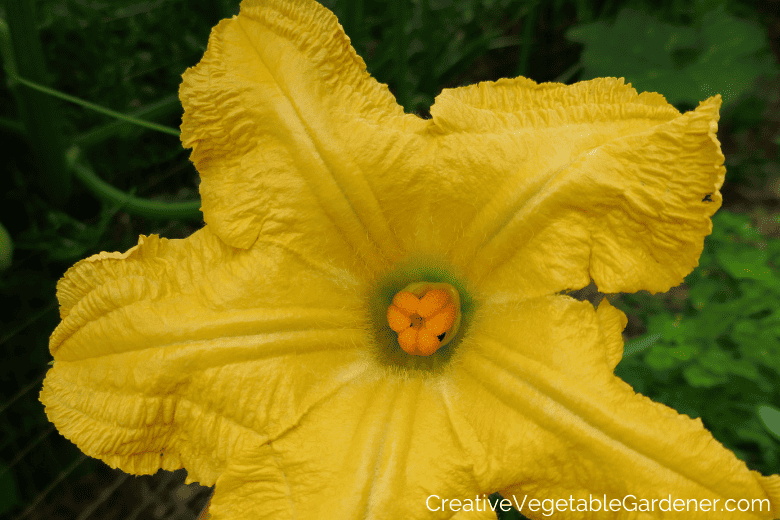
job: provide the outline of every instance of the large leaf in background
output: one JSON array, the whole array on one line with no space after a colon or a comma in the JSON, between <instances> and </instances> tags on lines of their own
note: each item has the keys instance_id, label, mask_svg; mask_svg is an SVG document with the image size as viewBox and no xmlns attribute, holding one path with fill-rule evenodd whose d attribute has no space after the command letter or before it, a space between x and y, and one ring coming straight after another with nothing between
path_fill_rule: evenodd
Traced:
<instances>
[{"instance_id":1,"label":"large leaf in background","mask_svg":"<svg viewBox=\"0 0 780 520\"><path fill-rule=\"evenodd\" d=\"M758 406L757 412L765 428L775 437L780 440L780 410L774 407L766 405Z\"/></svg>"},{"instance_id":2,"label":"large leaf in background","mask_svg":"<svg viewBox=\"0 0 780 520\"><path fill-rule=\"evenodd\" d=\"M777 69L770 53L765 29L752 21L736 18L721 9L705 13L692 27L669 24L641 11L624 8L612 24L601 21L573 27L566 32L566 39L585 44L581 60L584 67L584 79L608 76L622 76L640 91L656 91L662 93L671 104L695 106L702 100L717 93L721 94L725 105L735 100L749 89L760 75L775 75Z\"/></svg>"}]
</instances>

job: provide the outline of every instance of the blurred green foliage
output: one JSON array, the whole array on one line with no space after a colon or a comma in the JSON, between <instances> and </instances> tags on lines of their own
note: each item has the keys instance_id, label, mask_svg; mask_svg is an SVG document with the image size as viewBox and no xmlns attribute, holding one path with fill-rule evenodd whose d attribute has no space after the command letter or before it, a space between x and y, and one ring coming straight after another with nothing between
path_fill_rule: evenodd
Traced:
<instances>
[{"instance_id":1,"label":"blurred green foliage","mask_svg":"<svg viewBox=\"0 0 780 520\"><path fill-rule=\"evenodd\" d=\"M472 82L475 74L484 74L485 78L517 75L517 52L523 42L519 35L510 33L512 27L536 8L537 2L519 2L515 0L418 0L406 2L402 28L398 23L399 13L389 8L394 2L357 2L325 0L323 4L333 10L344 27L359 55L364 58L372 75L388 83L399 101L408 111L426 115L436 96L443 87L453 87ZM362 18L355 20L355 6L362 3ZM510 50L511 54L505 57L505 50ZM486 55L495 50L490 58Z\"/></svg>"},{"instance_id":2,"label":"blurred green foliage","mask_svg":"<svg viewBox=\"0 0 780 520\"><path fill-rule=\"evenodd\" d=\"M725 98L719 130L728 169L722 210L717 214L698 267L680 287L664 295L624 294L614 302L629 315L627 354L616 371L638 391L703 421L716 437L752 467L766 474L780 472L780 309L780 220L780 200L778 52L768 34L780 35L780 17L754 0L632 0L628 2L572 0L421 0L395 1L323 0L338 16L372 76L387 84L407 110L425 117L440 89L523 74L535 80L572 82L598 76L623 76L639 90L657 91L683 110L718 92ZM20 134L15 100L7 89L0 89L0 152L4 156L5 186L0 192L0 219L9 237L0 234L0 265L8 243L15 247L9 267L0 271L0 297L15 311L0 315L0 344L4 357L0 378L15 388L0 388L0 406L21 388L36 382L48 368L48 336L58 321L54 292L56 281L73 262L101 250L127 250L141 234L157 233L172 238L187 236L198 227L186 222L141 219L97 199L77 184L67 204L55 208L40 195L31 176L34 150ZM161 124L178 128L182 110L175 97L183 70L201 60L212 25L237 12L238 1L189 2L181 0L37 0L38 25L52 87L120 112L139 114ZM197 198L197 174L176 138L115 121L99 113L58 101L66 141L79 144L96 172L112 185L140 196L182 200ZM78 450L58 435L51 435L9 471L5 467L48 423L32 390L0 414L0 484L18 505L28 503L78 457ZM78 471L93 471L91 460ZM522 518L515 512L501 518Z\"/></svg>"},{"instance_id":3,"label":"blurred green foliage","mask_svg":"<svg viewBox=\"0 0 780 520\"><path fill-rule=\"evenodd\" d=\"M663 93L667 100L679 108L693 108L702 100L720 92L725 106L733 102L746 93L760 76L774 77L778 72L778 67L770 51L766 30L755 21L737 18L726 12L724 4L719 4L709 10L699 9L691 25L679 25L666 22L645 11L629 8L622 9L613 22L599 21L570 28L566 34L568 39L585 44L581 60L584 67L583 79L610 76L625 77L637 90ZM617 41L621 52L615 51Z\"/></svg>"}]
</instances>

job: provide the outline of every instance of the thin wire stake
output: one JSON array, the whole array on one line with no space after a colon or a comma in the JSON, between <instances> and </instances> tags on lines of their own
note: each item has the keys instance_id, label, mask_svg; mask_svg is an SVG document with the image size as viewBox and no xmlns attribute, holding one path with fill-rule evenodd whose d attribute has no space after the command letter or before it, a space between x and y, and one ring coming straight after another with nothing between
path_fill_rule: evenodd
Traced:
<instances>
[{"instance_id":1,"label":"thin wire stake","mask_svg":"<svg viewBox=\"0 0 780 520\"><path fill-rule=\"evenodd\" d=\"M39 384L44 378L47 372L45 370L42 374L23 388L13 397L7 402L0 406L0 413L4 412L8 408L17 400Z\"/></svg>"},{"instance_id":2,"label":"thin wire stake","mask_svg":"<svg viewBox=\"0 0 780 520\"><path fill-rule=\"evenodd\" d=\"M19 515L14 518L14 520L20 520L30 515L46 496L82 463L88 459L87 455L82 454L79 458L67 468L59 473L59 474L55 479L45 490L38 494L31 504Z\"/></svg>"},{"instance_id":3,"label":"thin wire stake","mask_svg":"<svg viewBox=\"0 0 780 520\"><path fill-rule=\"evenodd\" d=\"M75 520L88 520L98 507L109 499L114 492L129 478L129 474L123 473L110 485L102 490L98 499L92 501L89 506L84 509Z\"/></svg>"},{"instance_id":4,"label":"thin wire stake","mask_svg":"<svg viewBox=\"0 0 780 520\"><path fill-rule=\"evenodd\" d=\"M23 458L28 453L36 446L47 437L56 430L54 424L50 424L48 429L43 432L34 440L29 443L25 448L21 450L13 460L4 468L0 472L0 476L4 475L7 472Z\"/></svg>"},{"instance_id":5,"label":"thin wire stake","mask_svg":"<svg viewBox=\"0 0 780 520\"><path fill-rule=\"evenodd\" d=\"M46 307L35 314L26 321L20 325L15 329L0 338L0 345L7 341L20 332L37 321L47 313L55 309L57 305L57 301L55 301ZM0 413L4 409L0 406Z\"/></svg>"}]
</instances>

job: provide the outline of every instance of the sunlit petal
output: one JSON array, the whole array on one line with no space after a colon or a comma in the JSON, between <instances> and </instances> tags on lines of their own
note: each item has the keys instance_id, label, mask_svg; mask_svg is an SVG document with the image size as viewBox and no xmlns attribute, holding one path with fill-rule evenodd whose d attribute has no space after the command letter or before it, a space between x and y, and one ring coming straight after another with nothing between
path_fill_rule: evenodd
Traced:
<instances>
[{"instance_id":1,"label":"sunlit petal","mask_svg":"<svg viewBox=\"0 0 780 520\"><path fill-rule=\"evenodd\" d=\"M593 278L602 292L664 291L678 284L697 264L704 237L712 231L710 218L720 205L719 191L725 171L716 132L720 97L711 98L694 111L681 115L657 93L638 93L618 79L603 78L568 86L519 78L442 91L431 111L435 124L444 131L443 142L458 142L443 150L454 168L481 176L490 192L469 191L469 200L480 209L454 246L455 263L464 266L472 279L482 281L486 292L514 297L529 297L585 287Z\"/></svg>"},{"instance_id":2,"label":"sunlit petal","mask_svg":"<svg viewBox=\"0 0 780 520\"><path fill-rule=\"evenodd\" d=\"M298 417L338 388L364 363L364 334L359 328L360 314L349 277L324 267L319 270L284 249L257 242L249 251L227 247L205 228L184 241L142 237L138 246L124 254L102 253L74 265L58 286L63 320L50 339L55 363L45 379L41 397L51 422L86 453L131 473L144 474L187 466L191 479L211 485L248 431L265 437L290 427Z\"/></svg>"},{"instance_id":3,"label":"sunlit petal","mask_svg":"<svg viewBox=\"0 0 780 520\"><path fill-rule=\"evenodd\" d=\"M621 499L629 494L642 498L665 498L668 494L685 499L719 499L723 505L726 499L771 499L774 512L780 504L780 477L764 477L752 471L713 438L701 423L636 393L611 373L615 361L605 354L603 345L618 342L625 320L605 299L596 313L590 304L563 297L546 297L489 308L459 367L462 377L458 384L457 413L469 419L482 443L491 446L489 464L511 469L488 468L488 473L496 477L490 483L509 493L545 498L603 496ZM556 512L556 517L566 519L599 518L600 513ZM685 514L688 518L735 518L734 512L701 515ZM773 518L764 508L764 514L744 514L744 518ZM674 518L680 513L673 511L667 515L657 511L653 518ZM634 518L629 511L616 512L612 518ZM541 518L540 514L522 511L532 518Z\"/></svg>"}]
</instances>

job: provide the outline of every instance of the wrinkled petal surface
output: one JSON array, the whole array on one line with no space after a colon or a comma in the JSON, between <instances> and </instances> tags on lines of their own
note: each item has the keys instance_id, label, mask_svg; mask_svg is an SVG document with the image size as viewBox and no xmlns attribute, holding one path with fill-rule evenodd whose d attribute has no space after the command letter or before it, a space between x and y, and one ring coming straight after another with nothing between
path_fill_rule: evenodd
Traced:
<instances>
[{"instance_id":1,"label":"wrinkled petal surface","mask_svg":"<svg viewBox=\"0 0 780 520\"><path fill-rule=\"evenodd\" d=\"M716 134L720 97L710 98L695 111L681 115L657 93L638 93L615 78L596 79L569 86L554 83L538 84L524 77L444 91L430 110L441 138L442 155L450 167L478 175L485 190L467 191L471 203L478 209L453 247L453 262L459 265L490 294L505 294L509 299L542 295L586 286L593 278L601 292L665 291L679 284L698 263L704 237L712 231L710 217L721 205L719 189L726 173Z\"/></svg>"},{"instance_id":2,"label":"wrinkled petal surface","mask_svg":"<svg viewBox=\"0 0 780 520\"><path fill-rule=\"evenodd\" d=\"M682 115L655 92L639 94L621 79L603 78L568 86L519 78L442 91L431 108L432 121L404 114L387 89L371 78L332 14L314 1L262 1L244 1L240 15L215 27L202 63L186 72L180 92L185 111L181 137L200 173L204 218L218 236L231 245L248 248L258 236L267 236L345 268L375 274L412 252L448 253L453 263L490 292L504 292L507 298L530 297L586 286L592 277L603 292L666 290L680 283L697 264L704 238L711 230L710 216L718 209L725 170L716 134L720 97L710 98L695 111ZM502 287L508 273L515 278L511 287Z\"/></svg>"},{"instance_id":3,"label":"wrinkled petal surface","mask_svg":"<svg viewBox=\"0 0 780 520\"><path fill-rule=\"evenodd\" d=\"M56 362L45 379L41 397L50 420L86 453L133 474L151 474L160 469L188 468L189 478L211 486L247 440L270 439L293 427L302 416L350 379L365 364L364 335L352 278L329 267L318 266L277 244L256 243L250 250L239 250L225 245L206 228L183 241L141 237L140 244L126 253L100 253L75 265L58 284L62 321L51 337L50 348Z\"/></svg>"},{"instance_id":4,"label":"wrinkled petal surface","mask_svg":"<svg viewBox=\"0 0 780 520\"><path fill-rule=\"evenodd\" d=\"M402 169L419 153L414 134L425 124L413 116L405 116L385 85L380 85L366 73L364 61L355 53L333 14L315 2L264 1L244 1L239 17L223 21L213 30L206 53L198 66L185 72L180 92L185 111L182 127L183 146L193 148L192 159L201 175L202 208L205 220L226 243L246 249L260 236L271 236L285 244L296 243L304 253L327 257L348 266L362 259L362 266L376 270L401 256L401 247L367 179L380 154L387 163L383 170Z\"/></svg>"},{"instance_id":5,"label":"wrinkled petal surface","mask_svg":"<svg viewBox=\"0 0 780 520\"><path fill-rule=\"evenodd\" d=\"M446 497L476 495L478 487L471 470L472 463L467 454L483 449L475 443L473 433L455 430L451 416L453 389L447 379L405 379L367 371L330 399L326 406L314 410L294 429L269 444L249 451L217 481L216 494L211 509L215 519L286 518L355 518L398 519L451 518L454 513L449 511L431 512L426 506L426 499L433 494Z\"/></svg>"},{"instance_id":6,"label":"wrinkled petal surface","mask_svg":"<svg viewBox=\"0 0 780 520\"><path fill-rule=\"evenodd\" d=\"M47 376L41 397L51 421L85 452L136 475L185 466L191 479L217 488L210 508L214 519L287 518L451 518L453 511L432 512L425 506L428 496L469 497L497 490L541 496L579 496L587 492L654 497L669 492L689 498L771 498L775 507L780 493L778 477L767 478L750 471L696 422L635 393L611 373L621 356L624 316L604 302L597 314L589 304L558 296L488 306L448 371L433 377L392 376L365 357L359 311L351 300L352 287L335 273L312 268L276 245L241 250L228 247L205 229L186 240L166 241L150 236L126 254L103 253L75 265L60 285L63 321L51 339L56 364ZM266 273L286 271L288 283L280 287Z\"/></svg>"},{"instance_id":7,"label":"wrinkled petal surface","mask_svg":"<svg viewBox=\"0 0 780 520\"><path fill-rule=\"evenodd\" d=\"M547 498L604 494L617 497L766 498L780 510L780 476L758 476L712 438L700 423L636 394L612 373L622 354L623 315L605 302L598 308L552 293L596 283L601 291L662 291L678 284L695 267L720 199L724 168L717 137L719 96L705 101L696 110L682 115L657 94L639 94L620 79L606 78L565 86L519 78L442 91L432 108L430 121L404 114L387 89L369 76L332 13L310 0L245 0L238 16L217 25L201 64L185 72L180 94L185 110L181 137L200 173L205 228L182 241L143 237L130 252L97 254L70 269L58 286L62 321L51 337L52 366L40 395L52 423L86 453L136 475L187 467L189 480L217 486L210 508L214 520L488 518L488 512L431 511L425 504L430 495L461 500L497 491ZM479 309L446 368L434 373L391 371L373 358L365 296L375 281L411 256L432 254L466 277ZM623 512L612 517L623 520L664 517ZM731 513L729 518L771 518L771 514ZM413 328L403 331L398 341L419 340ZM408 299L398 307L414 312L422 303ZM589 518L580 513L556 513L556 518ZM523 510L530 518L544 518L543 513ZM696 518L728 518L713 512Z\"/></svg>"},{"instance_id":8,"label":"wrinkled petal surface","mask_svg":"<svg viewBox=\"0 0 780 520\"><path fill-rule=\"evenodd\" d=\"M472 428L488 457L475 476L488 488L502 490L503 495L544 499L606 497L610 499L632 495L639 499L668 498L719 500L721 508L727 499L769 499L773 513L765 512L670 512L635 513L624 510L611 513L610 519L691 518L724 519L740 518L773 519L780 507L780 476L765 477L751 470L705 431L700 419L692 419L636 393L612 372L622 354L621 331L627 319L604 299L596 312L590 304L559 295L488 307L477 331L462 348L465 352L452 377L459 391L453 415ZM603 519L604 512L555 511L555 519ZM533 519L550 517L541 510L522 509L523 514Z\"/></svg>"}]
</instances>

